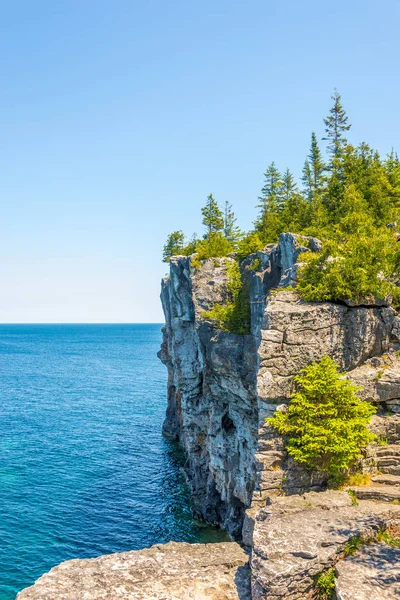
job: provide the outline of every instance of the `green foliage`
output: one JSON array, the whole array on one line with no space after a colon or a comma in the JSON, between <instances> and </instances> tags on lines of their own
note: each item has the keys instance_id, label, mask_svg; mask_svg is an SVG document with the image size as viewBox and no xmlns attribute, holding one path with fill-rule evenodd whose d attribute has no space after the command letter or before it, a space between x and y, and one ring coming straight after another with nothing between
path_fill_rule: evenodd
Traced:
<instances>
[{"instance_id":1,"label":"green foliage","mask_svg":"<svg viewBox=\"0 0 400 600\"><path fill-rule=\"evenodd\" d=\"M221 232L216 232L208 235L205 239L198 241L196 247L196 251L198 255L198 260L203 260L214 257L224 257L234 250L233 249L232 245L227 239Z\"/></svg>"},{"instance_id":2,"label":"green foliage","mask_svg":"<svg viewBox=\"0 0 400 600\"><path fill-rule=\"evenodd\" d=\"M273 161L266 169L259 204L259 214L255 221L253 230L243 236L238 226L231 206L227 201L223 212L211 193L202 211L206 233L200 242L195 236L189 243L185 240L182 231L173 231L164 247L163 260L168 262L173 254L198 254L192 260L193 265L200 265L202 260L212 257L223 257L236 250L239 261L278 240L279 234L286 231L321 238L323 250L319 253L305 253L302 257L303 267L298 271L299 283L298 290L305 301L351 301L360 305L374 298L382 300L391 295L396 305L400 305L400 228L400 160L393 149L384 159L365 142L354 148L347 140L350 125L339 94L335 89L332 106L325 122L328 155L324 159L316 134L312 132L310 148L303 171L303 190L299 190L295 178L288 168L282 174Z\"/></svg>"},{"instance_id":3,"label":"green foliage","mask_svg":"<svg viewBox=\"0 0 400 600\"><path fill-rule=\"evenodd\" d=\"M286 447L289 454L298 462L324 472L330 477L337 478L360 456L360 450L377 437L368 431L367 426L376 409L370 404L359 399L356 394L358 388L347 380L342 379L335 362L329 356L323 356L320 361L314 362L303 370L295 379L297 390L292 396L287 412L277 411L268 421L274 428L287 437Z\"/></svg>"},{"instance_id":4,"label":"green foliage","mask_svg":"<svg viewBox=\"0 0 400 600\"><path fill-rule=\"evenodd\" d=\"M262 263L260 258L256 257L257 258L254 258L249 266L250 269L254 271L258 271L261 267Z\"/></svg>"},{"instance_id":5,"label":"green foliage","mask_svg":"<svg viewBox=\"0 0 400 600\"><path fill-rule=\"evenodd\" d=\"M322 155L315 132L312 131L310 152L305 163L303 170L303 182L309 203L321 196L326 182L325 172L326 170L326 166L323 160Z\"/></svg>"},{"instance_id":6,"label":"green foliage","mask_svg":"<svg viewBox=\"0 0 400 600\"><path fill-rule=\"evenodd\" d=\"M384 436L380 436L382 437L377 437L376 442L377 445L380 446L387 446L388 444L388 438Z\"/></svg>"},{"instance_id":7,"label":"green foliage","mask_svg":"<svg viewBox=\"0 0 400 600\"><path fill-rule=\"evenodd\" d=\"M362 535L356 535L352 537L351 537L345 545L344 549L344 553L345 557L354 555L365 542L361 536Z\"/></svg>"},{"instance_id":8,"label":"green foliage","mask_svg":"<svg viewBox=\"0 0 400 600\"><path fill-rule=\"evenodd\" d=\"M212 320L217 328L237 334L245 335L250 332L250 307L248 286L242 280L238 262L229 262L226 267L228 281L227 288L229 299L224 305L216 303L210 311L204 311L202 315L205 319Z\"/></svg>"},{"instance_id":9,"label":"green foliage","mask_svg":"<svg viewBox=\"0 0 400 600\"><path fill-rule=\"evenodd\" d=\"M321 573L316 576L314 582L315 588L317 592L317 596L318 600L334 600L336 596L335 595L335 569L330 569Z\"/></svg>"},{"instance_id":10,"label":"green foliage","mask_svg":"<svg viewBox=\"0 0 400 600\"><path fill-rule=\"evenodd\" d=\"M334 102L329 114L327 118L324 119L326 135L329 142L328 149L332 157L332 163L334 168L336 167L344 148L347 144L347 140L345 137L346 132L350 130L351 126L348 122L348 118L341 102L341 97L338 91L335 89L332 99Z\"/></svg>"},{"instance_id":11,"label":"green foliage","mask_svg":"<svg viewBox=\"0 0 400 600\"><path fill-rule=\"evenodd\" d=\"M243 235L240 229L236 223L237 220L234 214L231 203L230 205L226 200L224 211L224 229L223 233L226 238L232 245L236 247Z\"/></svg>"},{"instance_id":12,"label":"green foliage","mask_svg":"<svg viewBox=\"0 0 400 600\"><path fill-rule=\"evenodd\" d=\"M353 489L348 489L347 492L351 500L353 506L357 506L359 505L356 494Z\"/></svg>"},{"instance_id":13,"label":"green foliage","mask_svg":"<svg viewBox=\"0 0 400 600\"><path fill-rule=\"evenodd\" d=\"M250 254L256 253L258 251L263 249L265 245L261 239L260 235L256 232L252 232L247 235L239 242L237 252L237 256L239 261L243 260Z\"/></svg>"},{"instance_id":14,"label":"green foliage","mask_svg":"<svg viewBox=\"0 0 400 600\"><path fill-rule=\"evenodd\" d=\"M398 530L394 535L390 529L386 529L378 532L377 539L377 541L383 542L393 547L400 548L400 539Z\"/></svg>"},{"instance_id":15,"label":"green foliage","mask_svg":"<svg viewBox=\"0 0 400 600\"><path fill-rule=\"evenodd\" d=\"M184 233L180 230L173 232L169 235L165 244L163 248L163 262L169 262L171 257L175 255L181 255L185 245L185 238Z\"/></svg>"},{"instance_id":16,"label":"green foliage","mask_svg":"<svg viewBox=\"0 0 400 600\"><path fill-rule=\"evenodd\" d=\"M369 474L357 472L355 473L348 474L344 482L344 485L351 486L365 486L370 484L371 482L371 475ZM349 493L353 491L349 490Z\"/></svg>"},{"instance_id":17,"label":"green foliage","mask_svg":"<svg viewBox=\"0 0 400 600\"><path fill-rule=\"evenodd\" d=\"M307 301L329 301L350 300L356 303L362 303L372 297L383 299L390 294L398 302L400 290L396 284L396 280L394 276L400 257L400 246L389 229L375 230L373 226L369 227L365 224L369 217L364 213L358 213L349 213L343 221L341 227L347 229L347 233L337 231L336 235L330 239L326 240L320 253L308 253L302 255L303 266L299 271L299 280L298 289L303 299ZM364 225L358 225L363 219Z\"/></svg>"},{"instance_id":18,"label":"green foliage","mask_svg":"<svg viewBox=\"0 0 400 600\"><path fill-rule=\"evenodd\" d=\"M212 194L209 194L206 204L201 210L203 217L203 224L207 230L207 234L210 235L223 230L224 226L224 221L223 214L217 202L213 197Z\"/></svg>"}]
</instances>

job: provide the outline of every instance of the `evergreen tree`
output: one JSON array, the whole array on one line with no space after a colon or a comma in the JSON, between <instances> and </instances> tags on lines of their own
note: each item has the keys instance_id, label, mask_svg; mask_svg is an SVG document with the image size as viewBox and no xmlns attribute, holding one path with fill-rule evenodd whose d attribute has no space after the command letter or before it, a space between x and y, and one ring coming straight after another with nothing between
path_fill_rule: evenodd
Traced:
<instances>
[{"instance_id":1,"label":"evergreen tree","mask_svg":"<svg viewBox=\"0 0 400 600\"><path fill-rule=\"evenodd\" d=\"M258 205L261 209L259 217L255 223L256 231L260 233L261 238L264 244L270 242L276 241L281 231L280 215L283 202L283 194L282 196L283 183L282 176L276 167L273 161L264 173L264 185L261 191L260 204Z\"/></svg>"},{"instance_id":2,"label":"evergreen tree","mask_svg":"<svg viewBox=\"0 0 400 600\"><path fill-rule=\"evenodd\" d=\"M388 154L384 164L389 181L392 188L392 195L395 206L399 209L400 207L400 161L398 156L396 152L392 148L392 151Z\"/></svg>"},{"instance_id":3,"label":"evergreen tree","mask_svg":"<svg viewBox=\"0 0 400 600\"><path fill-rule=\"evenodd\" d=\"M322 158L321 150L320 150L315 132L312 132L310 153L308 157L310 166L312 186L312 192L314 197L321 194L324 188L325 180L324 174L326 167Z\"/></svg>"},{"instance_id":4,"label":"evergreen tree","mask_svg":"<svg viewBox=\"0 0 400 600\"><path fill-rule=\"evenodd\" d=\"M230 242L234 244L238 243L242 236L242 233L240 229L236 224L237 220L232 209L232 205L226 200L224 210L224 229L223 231L225 236Z\"/></svg>"},{"instance_id":5,"label":"evergreen tree","mask_svg":"<svg viewBox=\"0 0 400 600\"><path fill-rule=\"evenodd\" d=\"M169 235L165 244L163 248L163 262L169 262L171 257L175 255L181 255L185 245L185 238L184 233L180 230L178 230L173 232Z\"/></svg>"},{"instance_id":6,"label":"evergreen tree","mask_svg":"<svg viewBox=\"0 0 400 600\"><path fill-rule=\"evenodd\" d=\"M303 195L299 193L298 187L296 183L293 175L289 169L286 169L283 175L282 195L283 199L282 208L280 214L280 223L282 231L300 231L307 226L307 222L308 208L307 203Z\"/></svg>"},{"instance_id":7,"label":"evergreen tree","mask_svg":"<svg viewBox=\"0 0 400 600\"><path fill-rule=\"evenodd\" d=\"M360 449L376 440L376 436L368 431L368 425L376 409L373 405L358 398L356 394L359 388L342 377L335 362L329 356L323 356L319 362L314 362L303 370L295 379L297 390L292 396L287 412L276 411L273 417L266 421L287 438L286 448L289 454L298 462L325 472L335 480L339 479L341 474L350 467L360 455Z\"/></svg>"},{"instance_id":8,"label":"evergreen tree","mask_svg":"<svg viewBox=\"0 0 400 600\"><path fill-rule=\"evenodd\" d=\"M223 214L217 202L213 197L212 194L209 194L206 204L201 210L203 217L202 223L207 229L207 233L205 237L209 236L214 233L223 231L224 225L224 221Z\"/></svg>"},{"instance_id":9,"label":"evergreen tree","mask_svg":"<svg viewBox=\"0 0 400 600\"><path fill-rule=\"evenodd\" d=\"M285 204L291 201L298 192L297 183L296 185L295 179L291 171L287 168L284 173L282 179L281 193L282 195L283 201Z\"/></svg>"},{"instance_id":10,"label":"evergreen tree","mask_svg":"<svg viewBox=\"0 0 400 600\"><path fill-rule=\"evenodd\" d=\"M306 158L303 169L302 174L303 189L307 199L310 203L313 197L313 180L311 167L309 162Z\"/></svg>"},{"instance_id":11,"label":"evergreen tree","mask_svg":"<svg viewBox=\"0 0 400 600\"><path fill-rule=\"evenodd\" d=\"M338 167L338 162L340 159L344 148L347 144L347 140L345 136L346 132L350 130L351 126L348 122L348 118L341 102L341 97L336 88L331 98L334 102L328 117L324 119L326 135L325 139L329 142L328 146L328 150L332 158L331 168L335 171Z\"/></svg>"},{"instance_id":12,"label":"evergreen tree","mask_svg":"<svg viewBox=\"0 0 400 600\"><path fill-rule=\"evenodd\" d=\"M281 204L282 198L282 186L283 184L282 177L279 171L276 167L274 160L268 167L264 174L264 185L261 191L261 196L259 199L261 202L261 207L265 206L265 204L275 204L279 208Z\"/></svg>"}]
</instances>

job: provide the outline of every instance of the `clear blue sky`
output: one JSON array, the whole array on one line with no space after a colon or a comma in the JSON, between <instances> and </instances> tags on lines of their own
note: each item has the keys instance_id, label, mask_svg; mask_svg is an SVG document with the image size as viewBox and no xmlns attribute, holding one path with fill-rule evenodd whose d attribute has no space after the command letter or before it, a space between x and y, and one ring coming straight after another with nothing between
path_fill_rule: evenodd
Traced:
<instances>
[{"instance_id":1,"label":"clear blue sky","mask_svg":"<svg viewBox=\"0 0 400 600\"><path fill-rule=\"evenodd\" d=\"M290 167L300 176L312 129L323 135L322 119L330 108L330 95L336 85L352 122L351 141L365 140L384 153L394 146L400 149L399 0L276 1L262 0L145 1L125 0L22 0L0 3L0 137L0 194L0 322L162 322L158 284L167 267L159 261L166 234L175 229L201 232L200 209L210 191L220 201L232 201L242 227L249 227L256 214L255 206L266 165L274 159L280 168Z\"/></svg>"}]
</instances>

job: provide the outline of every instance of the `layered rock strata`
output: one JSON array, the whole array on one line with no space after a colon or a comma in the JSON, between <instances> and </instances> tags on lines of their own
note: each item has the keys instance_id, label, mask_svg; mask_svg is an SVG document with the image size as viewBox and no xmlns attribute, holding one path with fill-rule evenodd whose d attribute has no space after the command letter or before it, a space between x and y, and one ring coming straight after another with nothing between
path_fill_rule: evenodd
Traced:
<instances>
[{"instance_id":1,"label":"layered rock strata","mask_svg":"<svg viewBox=\"0 0 400 600\"><path fill-rule=\"evenodd\" d=\"M398 340L399 323L395 311L389 306L352 306L330 303L304 303L293 290L301 253L320 250L319 240L288 234L281 234L279 243L247 258L241 265L243 276L249 287L251 315L251 327L248 335L238 335L217 329L203 315L217 303L225 303L228 297L226 263L234 259L210 259L200 266L192 267L190 257L175 257L171 259L169 276L163 280L161 296L166 322L160 359L168 366L168 407L164 432L179 439L187 455L187 466L196 513L209 522L222 525L235 537L240 538L245 508L265 505L267 497L284 492L288 494L322 490L325 483L320 475L301 469L286 455L282 438L264 422L281 403L287 403L293 390L293 378L303 368L326 353L335 359L342 370L355 380L364 376L357 369L368 371L390 351L390 365L397 360L391 343ZM381 368L384 372L377 383L371 374L368 394L373 401L382 403L391 410L400 396L400 381L395 367Z\"/></svg>"},{"instance_id":2,"label":"layered rock strata","mask_svg":"<svg viewBox=\"0 0 400 600\"><path fill-rule=\"evenodd\" d=\"M246 553L235 543L207 545L170 544L141 551L63 563L18 596L18 600L134 598L162 600L199 599L310 600L316 598L315 576L335 568L337 600L391 600L398 596L398 550L374 541L382 529L400 524L400 321L392 307L369 299L365 305L302 302L294 291L301 253L318 251L321 246L317 239L282 233L279 242L247 258L241 265L242 275L249 288L251 320L249 335L238 335L217 329L203 314L217 303L225 304L229 298L227 266L235 258L211 259L198 266L190 257L172 257L169 276L163 280L161 297L166 320L160 357L168 369L168 404L164 433L179 440L187 456L186 466L196 514L211 523L222 525L248 548L251 555L251 593ZM299 466L287 455L283 438L264 421L282 404L289 403L295 374L325 353L336 360L344 376L360 386L359 397L378 406L370 428L377 434L380 442L365 449L356 469L370 475L370 486L352 486L350 493L326 491L324 477ZM347 544L356 538L363 542L355 555L344 559Z\"/></svg>"},{"instance_id":3,"label":"layered rock strata","mask_svg":"<svg viewBox=\"0 0 400 600\"><path fill-rule=\"evenodd\" d=\"M400 507L389 503L361 502L355 507L346 492L329 491L321 493L309 493L276 499L270 505L258 511L254 523L251 564L252 578L252 600L311 600L316 597L315 579L317 575L333 567L341 559L348 543L355 538L359 539L360 547L375 539L380 530L400 522ZM381 576L383 580L390 572L389 562L385 569L381 567Z\"/></svg>"}]
</instances>

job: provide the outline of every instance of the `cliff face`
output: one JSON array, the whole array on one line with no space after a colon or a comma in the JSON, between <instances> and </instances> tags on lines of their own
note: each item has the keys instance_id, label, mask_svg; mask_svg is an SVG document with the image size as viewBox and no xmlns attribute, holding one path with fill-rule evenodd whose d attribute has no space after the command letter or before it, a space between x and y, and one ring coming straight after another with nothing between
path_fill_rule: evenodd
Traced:
<instances>
[{"instance_id":1,"label":"cliff face","mask_svg":"<svg viewBox=\"0 0 400 600\"><path fill-rule=\"evenodd\" d=\"M317 600L316 579L323 572L334 573L337 600L392 600L400 596L399 550L383 542L382 532L400 537L400 322L394 310L387 306L352 306L329 303L304 303L286 287L295 285L300 253L319 250L319 240L283 233L279 242L246 259L241 266L250 291L251 326L249 335L237 335L216 329L202 314L218 302L224 303L228 296L226 263L234 259L210 259L198 268L192 268L190 258L176 257L171 260L169 276L162 282L162 299L166 323L160 357L168 369L168 408L163 432L180 440L185 452L196 514L212 523L221 524L248 548L248 554L236 543L204 545L177 544L173 543L144 550L63 563L18 595L18 599L47 600L51 598L100 600L105 598L182 600L188 598L195 600ZM357 469L370 475L371 483L364 487L352 486L351 496L345 491L323 491L326 483L319 474L302 469L287 456L283 439L264 421L280 404L288 402L293 389L293 378L304 366L326 354L336 359L345 376L361 387L360 396L379 407L370 427L386 441L365 448ZM357 549L357 554L343 559L349 544Z\"/></svg>"},{"instance_id":2,"label":"cliff face","mask_svg":"<svg viewBox=\"0 0 400 600\"><path fill-rule=\"evenodd\" d=\"M265 504L266 497L284 492L290 494L308 490L321 490L324 482L321 477L299 468L286 454L282 438L265 423L265 417L270 416L278 405L288 401L293 389L293 377L310 362L327 354L336 360L342 369L357 377L357 370L371 358L382 356L398 338L398 320L393 309L386 306L351 306L328 303L304 303L291 291L285 291L285 287L295 284L300 252L320 250L319 240L288 234L280 235L279 244L270 246L245 260L241 268L250 288L251 334L242 336L216 329L201 315L216 303L225 301L227 296L226 262L233 259L210 259L198 268L192 268L188 257L174 257L170 264L170 275L163 280L161 296L166 322L162 347L159 356L168 368L168 409L164 429L165 433L179 439L187 455L187 465L196 513L210 522L223 525L234 537L240 538L245 509ZM400 397L399 382L391 378L391 396Z\"/></svg>"}]
</instances>

